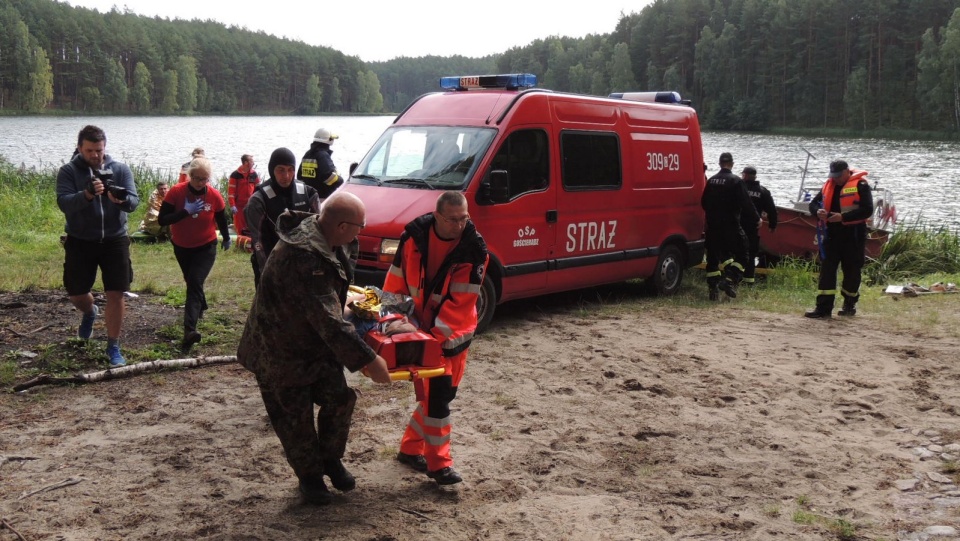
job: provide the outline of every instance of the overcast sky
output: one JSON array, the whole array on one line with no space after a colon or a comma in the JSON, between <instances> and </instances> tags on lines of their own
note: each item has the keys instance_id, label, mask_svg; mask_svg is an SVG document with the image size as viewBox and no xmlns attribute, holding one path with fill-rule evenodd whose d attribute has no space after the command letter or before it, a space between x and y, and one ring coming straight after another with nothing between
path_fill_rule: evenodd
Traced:
<instances>
[{"instance_id":1,"label":"overcast sky","mask_svg":"<svg viewBox=\"0 0 960 541\"><path fill-rule=\"evenodd\" d=\"M527 0L486 0L461 2L430 0L398 1L372 0L309 1L305 0L270 0L254 3L219 0L67 0L66 4L96 9L102 13L109 12L114 5L121 11L128 9L136 14L169 18L212 20L302 41L310 45L327 46L365 61L382 61L401 56L416 57L429 55L478 57L501 52L515 46L524 46L537 39L558 36L578 37L612 32L621 15L639 11L653 0L591 0L566 4Z\"/></svg>"}]
</instances>

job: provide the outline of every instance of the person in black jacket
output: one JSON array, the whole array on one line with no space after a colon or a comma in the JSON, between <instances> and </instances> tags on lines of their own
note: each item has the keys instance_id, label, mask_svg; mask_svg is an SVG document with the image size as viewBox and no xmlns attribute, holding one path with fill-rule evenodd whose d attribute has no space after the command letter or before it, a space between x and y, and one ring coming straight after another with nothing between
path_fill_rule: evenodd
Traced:
<instances>
[{"instance_id":1,"label":"person in black jacket","mask_svg":"<svg viewBox=\"0 0 960 541\"><path fill-rule=\"evenodd\" d=\"M830 164L829 177L817 195L809 204L810 213L826 224L826 234L822 242L822 256L815 309L806 311L805 316L811 318L830 318L835 300L838 268L843 270L843 279L840 292L843 299L843 307L837 314L843 316L855 316L861 281L861 271L864 264L867 232L867 220L873 215L874 209L872 192L868 183L866 171L850 169L846 161L836 160Z\"/></svg>"},{"instance_id":2,"label":"person in black jacket","mask_svg":"<svg viewBox=\"0 0 960 541\"><path fill-rule=\"evenodd\" d=\"M337 188L343 184L343 179L338 173L332 159L332 151L330 147L339 136L324 128L320 128L316 132L310 149L303 155L300 166L297 171L297 179L316 190L319 195L321 201L330 196Z\"/></svg>"},{"instance_id":3,"label":"person in black jacket","mask_svg":"<svg viewBox=\"0 0 960 541\"><path fill-rule=\"evenodd\" d=\"M125 310L124 293L129 290L133 272L129 252L130 241L127 231L127 215L137 208L139 200L132 172L126 164L115 161L105 153L106 133L98 126L88 125L79 131L75 156L58 170L56 182L57 203L66 218L65 258L63 274L64 285L72 305L83 314L76 337L86 340L91 339L94 323L100 312L91 293L99 268L107 303L105 319L107 335L107 355L111 368L127 364L120 350L119 342Z\"/></svg>"},{"instance_id":4,"label":"person in black jacket","mask_svg":"<svg viewBox=\"0 0 960 541\"><path fill-rule=\"evenodd\" d=\"M756 210L762 220L766 218L770 233L774 232L778 223L777 209L771 193L756 179L757 171L753 166L747 166L742 170L741 177ZM744 284L753 284L755 280L756 259L759 253L759 241L760 237L759 230L762 222L756 222L750 221L750 217L744 214L741 217L741 224L747 239L748 250L743 280Z\"/></svg>"},{"instance_id":5,"label":"person in black jacket","mask_svg":"<svg viewBox=\"0 0 960 541\"><path fill-rule=\"evenodd\" d=\"M705 212L706 277L711 301L719 298L718 291L723 290L731 299L737 296L737 287L742 279L747 257L747 240L741 225L741 219L759 224L760 219L741 179L731 172L734 162L730 152L723 152L719 158L720 171L708 180L701 199L701 205ZM722 274L720 268L723 261L724 267Z\"/></svg>"},{"instance_id":6,"label":"person in black jacket","mask_svg":"<svg viewBox=\"0 0 960 541\"><path fill-rule=\"evenodd\" d=\"M254 273L255 285L259 284L260 274L266 263L267 258L278 240L276 233L276 220L286 210L306 211L316 213L320 213L320 199L316 191L302 182L294 180L296 169L295 155L289 149L281 147L272 152L268 165L269 179L261 184L250 198L243 211L253 247L251 258Z\"/></svg>"}]
</instances>

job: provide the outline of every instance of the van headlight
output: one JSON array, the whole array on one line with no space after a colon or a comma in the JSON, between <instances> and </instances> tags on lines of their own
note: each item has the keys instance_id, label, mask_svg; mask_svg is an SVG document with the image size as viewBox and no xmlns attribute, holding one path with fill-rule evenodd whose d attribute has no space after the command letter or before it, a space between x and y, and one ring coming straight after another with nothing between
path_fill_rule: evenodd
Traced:
<instances>
[{"instance_id":1,"label":"van headlight","mask_svg":"<svg viewBox=\"0 0 960 541\"><path fill-rule=\"evenodd\" d=\"M383 239L380 244L379 261L385 263L392 263L399 246L399 239Z\"/></svg>"}]
</instances>

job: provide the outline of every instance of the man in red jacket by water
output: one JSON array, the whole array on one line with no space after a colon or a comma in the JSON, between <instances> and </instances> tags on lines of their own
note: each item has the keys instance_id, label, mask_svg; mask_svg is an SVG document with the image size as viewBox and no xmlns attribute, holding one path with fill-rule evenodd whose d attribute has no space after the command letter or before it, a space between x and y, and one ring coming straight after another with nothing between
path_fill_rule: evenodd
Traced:
<instances>
[{"instance_id":1,"label":"man in red jacket by water","mask_svg":"<svg viewBox=\"0 0 960 541\"><path fill-rule=\"evenodd\" d=\"M434 212L419 217L406 225L393 263L385 278L384 291L411 296L415 305L415 317L421 329L430 334L440 343L446 371L444 375L416 382L423 387L423 393L403 435L397 460L418 471L424 472L439 485L453 485L463 480L454 469L450 451L452 424L449 404L455 397L464 372L467 354L477 325L476 306L488 259L487 247L470 218L466 199L462 193L448 190L439 196Z\"/></svg>"},{"instance_id":2,"label":"man in red jacket by water","mask_svg":"<svg viewBox=\"0 0 960 541\"><path fill-rule=\"evenodd\" d=\"M241 158L241 166L230 175L228 182L228 194L229 204L234 222L234 229L238 235L249 235L243 211L260 182L260 178L255 170L255 164L253 156L245 153Z\"/></svg>"}]
</instances>

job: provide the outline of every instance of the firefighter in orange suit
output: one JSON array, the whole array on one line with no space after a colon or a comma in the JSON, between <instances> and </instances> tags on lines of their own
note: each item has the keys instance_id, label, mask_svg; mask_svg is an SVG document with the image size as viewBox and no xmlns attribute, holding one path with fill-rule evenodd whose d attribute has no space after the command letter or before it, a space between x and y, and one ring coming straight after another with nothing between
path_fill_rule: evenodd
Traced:
<instances>
[{"instance_id":1,"label":"firefighter in orange suit","mask_svg":"<svg viewBox=\"0 0 960 541\"><path fill-rule=\"evenodd\" d=\"M230 175L228 182L228 196L229 204L234 221L235 231L238 235L249 235L244 212L246 205L260 183L260 179L256 170L253 156L249 154L242 154L241 159L241 166Z\"/></svg>"},{"instance_id":2,"label":"firefighter in orange suit","mask_svg":"<svg viewBox=\"0 0 960 541\"><path fill-rule=\"evenodd\" d=\"M418 381L423 393L403 435L397 460L418 471L424 472L439 485L453 485L463 480L454 469L450 451L451 430L450 402L454 399L464 372L468 350L477 325L477 303L488 260L486 245L469 216L467 200L461 192L447 191L438 197L435 211L417 218L406 225L393 263L386 276L383 290L409 296L414 300L416 317L422 330L429 333L440 342L446 371L444 375Z\"/></svg>"},{"instance_id":3,"label":"firefighter in orange suit","mask_svg":"<svg viewBox=\"0 0 960 541\"><path fill-rule=\"evenodd\" d=\"M861 271L865 261L865 249L867 233L867 221L873 214L874 209L872 193L866 177L868 172L850 169L846 161L836 160L830 164L829 177L820 192L810 203L810 213L816 215L821 222L826 224L826 234L822 241L822 257L815 308L806 312L805 316L811 318L830 318L836 295L838 266L844 272L840 291L844 305L837 315L846 316L855 316L861 281Z\"/></svg>"}]
</instances>

